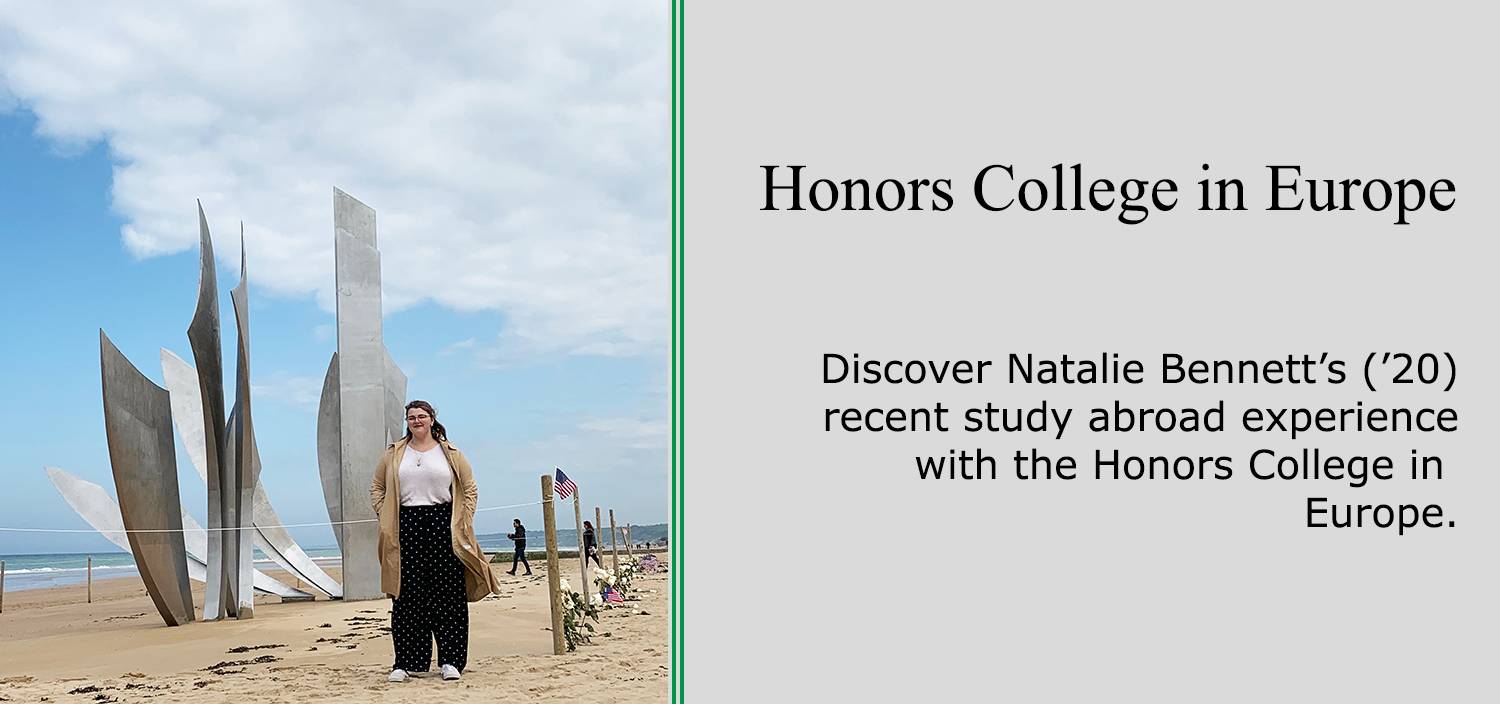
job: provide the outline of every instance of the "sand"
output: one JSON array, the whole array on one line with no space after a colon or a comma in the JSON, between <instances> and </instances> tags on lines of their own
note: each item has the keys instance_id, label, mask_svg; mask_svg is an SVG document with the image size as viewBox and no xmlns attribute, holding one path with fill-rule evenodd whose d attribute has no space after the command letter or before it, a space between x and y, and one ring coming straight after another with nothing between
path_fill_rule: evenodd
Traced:
<instances>
[{"instance_id":1,"label":"sand","mask_svg":"<svg viewBox=\"0 0 1500 704\"><path fill-rule=\"evenodd\" d=\"M658 702L667 700L668 583L665 575L638 575L635 584L638 600L603 612L592 642L562 656L553 656L544 565L530 578L513 577L498 569L502 593L471 604L470 662L461 681L444 682L433 671L396 685L384 681L392 659L388 601L280 603L277 597L258 597L254 619L165 627L137 577L95 581L93 604L87 603L84 585L6 593L0 620L0 702L129 702L230 701L234 702L407 701L499 701ZM577 563L564 564L562 575L577 581ZM296 581L283 573L270 573L292 585Z\"/></svg>"}]
</instances>

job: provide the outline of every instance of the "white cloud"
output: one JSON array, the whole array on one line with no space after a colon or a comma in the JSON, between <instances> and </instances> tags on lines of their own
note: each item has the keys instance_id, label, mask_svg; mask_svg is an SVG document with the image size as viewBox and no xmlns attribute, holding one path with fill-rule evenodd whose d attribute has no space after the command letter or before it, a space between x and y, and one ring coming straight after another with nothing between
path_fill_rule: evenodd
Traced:
<instances>
[{"instance_id":1,"label":"white cloud","mask_svg":"<svg viewBox=\"0 0 1500 704\"><path fill-rule=\"evenodd\" d=\"M665 448L668 437L668 425L664 420L658 419L651 420L636 418L609 418L591 420L581 423L578 429L586 435L602 439L614 445L631 449L650 449Z\"/></svg>"},{"instance_id":2,"label":"white cloud","mask_svg":"<svg viewBox=\"0 0 1500 704\"><path fill-rule=\"evenodd\" d=\"M323 381L321 378L293 375L282 372L269 374L264 381L256 380L251 383L251 398L257 402L264 400L300 407L316 407L320 400Z\"/></svg>"},{"instance_id":3,"label":"white cloud","mask_svg":"<svg viewBox=\"0 0 1500 704\"><path fill-rule=\"evenodd\" d=\"M457 310L500 310L507 322L496 343L507 358L547 353L620 355L659 351L667 335L667 233L668 29L665 3L600 1L565 3L398 3L368 13L363 5L257 2L159 10L150 4L19 3L0 5L0 110L10 96L38 116L38 132L64 148L105 139L115 160L113 208L127 220L120 235L133 255L147 257L190 250L198 241L194 199L202 199L223 261L237 271L236 233L244 221L252 284L286 295L314 295L325 309L333 308L332 190L336 185L376 208L388 312L428 299Z\"/></svg>"},{"instance_id":4,"label":"white cloud","mask_svg":"<svg viewBox=\"0 0 1500 704\"><path fill-rule=\"evenodd\" d=\"M646 416L621 416L605 418L586 418L572 422L558 432L544 436L518 446L505 448L503 453L512 466L529 468L561 466L571 474L578 472L580 476L612 475L630 481L664 478L666 470L665 450L669 434L667 423L663 419Z\"/></svg>"},{"instance_id":5,"label":"white cloud","mask_svg":"<svg viewBox=\"0 0 1500 704\"><path fill-rule=\"evenodd\" d=\"M439 354L442 356L451 356L461 351L473 350L478 344L477 339L472 337L464 340L452 343L444 347Z\"/></svg>"}]
</instances>

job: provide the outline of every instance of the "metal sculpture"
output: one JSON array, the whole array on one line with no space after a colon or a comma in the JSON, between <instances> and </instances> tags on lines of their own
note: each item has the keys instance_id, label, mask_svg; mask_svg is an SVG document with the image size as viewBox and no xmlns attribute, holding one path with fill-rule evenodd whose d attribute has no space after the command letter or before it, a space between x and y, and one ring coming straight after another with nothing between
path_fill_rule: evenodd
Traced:
<instances>
[{"instance_id":1,"label":"metal sculpture","mask_svg":"<svg viewBox=\"0 0 1500 704\"><path fill-rule=\"evenodd\" d=\"M317 565L281 526L281 521L271 504L263 484L257 481L254 495L253 516L255 528L254 546L289 573L294 575L333 598L341 598L341 586ZM205 433L201 421L201 399L194 369L174 353L164 348L160 350L164 381L170 395L174 420L190 461L200 477L207 482ZM262 578L257 572L256 583L258 589Z\"/></svg>"},{"instance_id":2,"label":"metal sculpture","mask_svg":"<svg viewBox=\"0 0 1500 704\"><path fill-rule=\"evenodd\" d=\"M340 413L338 390L338 355L335 351L330 361L321 393L317 421L317 456L320 478L328 514L335 538L343 555L342 496L342 476L339 434Z\"/></svg>"},{"instance_id":3,"label":"metal sculpture","mask_svg":"<svg viewBox=\"0 0 1500 704\"><path fill-rule=\"evenodd\" d=\"M382 342L382 324L380 255L376 245L375 210L335 188L335 262L337 297L339 464L340 519L342 524L343 585L345 599L369 599L382 597L377 549L378 530L368 496L374 470L389 431L385 382L387 353Z\"/></svg>"},{"instance_id":4,"label":"metal sculpture","mask_svg":"<svg viewBox=\"0 0 1500 704\"><path fill-rule=\"evenodd\" d=\"M260 463L253 430L248 363L249 351L248 280L242 227L241 238L240 282L231 292L231 301L234 309L237 329L236 374L236 398L232 421L226 428L226 457L232 461L234 497L232 510L226 517L235 528L237 566L233 594L238 601L238 618L252 618L254 609L252 587L254 522L253 517L254 495L258 479Z\"/></svg>"},{"instance_id":5,"label":"metal sculpture","mask_svg":"<svg viewBox=\"0 0 1500 704\"><path fill-rule=\"evenodd\" d=\"M386 443L390 443L405 435L405 404L407 379L382 344L382 348L384 367L383 378L386 397L385 402L387 430Z\"/></svg>"},{"instance_id":6,"label":"metal sculpture","mask_svg":"<svg viewBox=\"0 0 1500 704\"><path fill-rule=\"evenodd\" d=\"M118 505L102 486L83 479L55 467L45 467L47 474L59 493L75 511L107 540L126 551L131 551ZM184 510L182 516L188 576L191 581L206 582L207 570L205 555L208 543L207 531ZM276 595L288 600L311 599L312 595L293 588L257 570L253 576L256 592Z\"/></svg>"},{"instance_id":7,"label":"metal sculpture","mask_svg":"<svg viewBox=\"0 0 1500 704\"><path fill-rule=\"evenodd\" d=\"M193 559L203 565L202 569L207 570L202 557L206 550L207 534L203 527L188 513L184 510L182 514L185 530L184 534L189 558L189 578L203 582L203 577L193 576ZM286 601L307 601L315 599L312 594L289 586L258 570L252 570L252 580L255 593L275 595Z\"/></svg>"},{"instance_id":8,"label":"metal sculpture","mask_svg":"<svg viewBox=\"0 0 1500 704\"><path fill-rule=\"evenodd\" d=\"M151 382L134 367L101 330L100 335L101 380L107 442L124 527L132 531L126 535L143 583L167 626L181 625L193 621L193 604L189 587L177 481L170 406L167 391Z\"/></svg>"},{"instance_id":9,"label":"metal sculpture","mask_svg":"<svg viewBox=\"0 0 1500 704\"><path fill-rule=\"evenodd\" d=\"M235 563L234 546L225 544L227 522L233 491L224 488L229 470L224 451L225 415L219 305L215 264L211 236L200 201L198 207L200 229L200 274L197 304L187 335L196 366L201 410L201 426L206 429L203 441L205 474L208 487L207 501L208 531L207 561L209 572L205 583L204 620L214 620L235 615L238 607L225 583L237 581L228 566Z\"/></svg>"},{"instance_id":10,"label":"metal sculpture","mask_svg":"<svg viewBox=\"0 0 1500 704\"><path fill-rule=\"evenodd\" d=\"M226 419L215 262L210 231L200 202L200 274L197 306L187 332L197 369L163 350L163 370L172 394L143 377L101 332L101 360L107 432L123 524L173 526L157 532L129 533L128 541L149 592L169 626L192 621L192 600L186 588L189 566L201 563L206 586L204 620L254 617L253 591L263 586L287 597L305 596L255 572L252 555L256 546L286 569L331 596L366 600L382 596L376 551L378 532L367 491L383 444L403 435L406 379L382 342L380 254L376 246L375 210L335 188L335 237L338 349L328 365L318 416L318 465L327 508L342 555L344 585L337 584L312 561L283 528L258 481L261 465L255 440L250 390L248 283L243 224L241 228L240 282L231 293L237 332L235 402ZM174 399L181 419L178 425L195 468L208 485L209 530L203 531L179 505L171 431Z\"/></svg>"}]
</instances>

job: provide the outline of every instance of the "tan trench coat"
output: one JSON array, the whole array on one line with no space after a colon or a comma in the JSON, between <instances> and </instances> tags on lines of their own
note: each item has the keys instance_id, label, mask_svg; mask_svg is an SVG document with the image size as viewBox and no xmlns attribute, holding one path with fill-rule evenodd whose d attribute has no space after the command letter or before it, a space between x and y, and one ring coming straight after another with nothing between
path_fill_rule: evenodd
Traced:
<instances>
[{"instance_id":1,"label":"tan trench coat","mask_svg":"<svg viewBox=\"0 0 1500 704\"><path fill-rule=\"evenodd\" d=\"M451 521L452 549L464 566L465 587L468 601L477 601L492 593L498 593L497 581L480 547L473 528L473 519L477 504L477 491L470 464L460 450L444 440L440 445L453 472L453 508ZM399 530L400 491L398 470L408 442L404 437L384 450L375 470L371 493L372 505L379 519L378 553L380 557L382 590L393 598L400 595L400 553Z\"/></svg>"}]
</instances>

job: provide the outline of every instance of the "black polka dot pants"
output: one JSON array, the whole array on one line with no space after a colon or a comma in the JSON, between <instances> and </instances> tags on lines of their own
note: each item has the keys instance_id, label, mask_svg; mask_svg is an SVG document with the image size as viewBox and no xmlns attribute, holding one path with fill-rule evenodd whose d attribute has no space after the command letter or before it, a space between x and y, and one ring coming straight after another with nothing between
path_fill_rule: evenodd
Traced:
<instances>
[{"instance_id":1,"label":"black polka dot pants","mask_svg":"<svg viewBox=\"0 0 1500 704\"><path fill-rule=\"evenodd\" d=\"M401 548L400 595L393 603L391 625L395 655L394 668L412 672L426 672L430 665L433 640L437 641L438 665L449 664L462 671L466 668L468 637L468 603L466 599L463 565L453 552L450 535L451 503L427 506L401 506L399 513L399 539Z\"/></svg>"}]
</instances>

